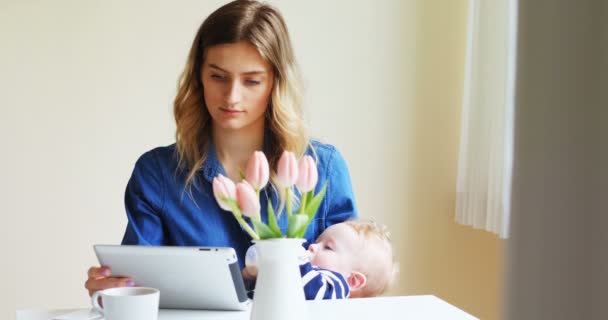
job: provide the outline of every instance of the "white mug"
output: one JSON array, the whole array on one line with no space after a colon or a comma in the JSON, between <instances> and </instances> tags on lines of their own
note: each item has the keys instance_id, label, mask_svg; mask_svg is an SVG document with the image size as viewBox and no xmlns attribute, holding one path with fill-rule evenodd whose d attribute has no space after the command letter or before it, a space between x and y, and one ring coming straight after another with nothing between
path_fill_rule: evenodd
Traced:
<instances>
[{"instance_id":1,"label":"white mug","mask_svg":"<svg viewBox=\"0 0 608 320\"><path fill-rule=\"evenodd\" d=\"M94 309L103 314L106 320L158 320L159 300L160 293L158 289L143 287L121 287L119 288L113 288L97 291L91 298ZM101 297L103 308L99 303L98 298Z\"/></svg>"}]
</instances>

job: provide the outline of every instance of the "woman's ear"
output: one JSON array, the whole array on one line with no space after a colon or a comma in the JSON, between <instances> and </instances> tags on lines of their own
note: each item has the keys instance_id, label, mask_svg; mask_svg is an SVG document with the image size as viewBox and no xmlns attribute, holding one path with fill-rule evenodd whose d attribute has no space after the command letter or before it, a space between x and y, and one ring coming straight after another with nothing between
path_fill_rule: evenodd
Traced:
<instances>
[{"instance_id":1,"label":"woman's ear","mask_svg":"<svg viewBox=\"0 0 608 320\"><path fill-rule=\"evenodd\" d=\"M361 289L365 286L367 281L367 277L363 274L359 272L355 271L353 271L349 276L347 279L348 284L351 291L356 291Z\"/></svg>"}]
</instances>

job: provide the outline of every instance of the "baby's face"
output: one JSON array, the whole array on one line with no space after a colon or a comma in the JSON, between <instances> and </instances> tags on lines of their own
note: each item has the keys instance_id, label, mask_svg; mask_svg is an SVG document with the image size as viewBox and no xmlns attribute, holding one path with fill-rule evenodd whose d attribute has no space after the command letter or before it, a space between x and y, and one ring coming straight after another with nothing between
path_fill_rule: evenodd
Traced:
<instances>
[{"instance_id":1,"label":"baby's face","mask_svg":"<svg viewBox=\"0 0 608 320\"><path fill-rule=\"evenodd\" d=\"M360 250L362 250L363 244L362 238L358 234L353 228L346 224L342 223L331 226L319 236L316 243L310 245L308 251L312 265L322 268L338 272L346 276L350 275L356 263L355 257Z\"/></svg>"}]
</instances>

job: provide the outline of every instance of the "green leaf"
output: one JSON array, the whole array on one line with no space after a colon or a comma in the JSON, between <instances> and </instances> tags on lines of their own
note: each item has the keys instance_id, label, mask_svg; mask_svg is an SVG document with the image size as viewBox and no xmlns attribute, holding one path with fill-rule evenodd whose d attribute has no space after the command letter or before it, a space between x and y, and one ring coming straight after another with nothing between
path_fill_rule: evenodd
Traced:
<instances>
[{"instance_id":1,"label":"green leaf","mask_svg":"<svg viewBox=\"0 0 608 320\"><path fill-rule=\"evenodd\" d=\"M310 191L305 194L306 200L307 207L309 205L312 200L312 199L314 195L314 189Z\"/></svg>"},{"instance_id":2,"label":"green leaf","mask_svg":"<svg viewBox=\"0 0 608 320\"><path fill-rule=\"evenodd\" d=\"M289 222L287 236L289 238L295 238L299 236L298 232L304 227L305 229L308 225L309 220L307 215L303 214L294 214L289 218Z\"/></svg>"},{"instance_id":3,"label":"green leaf","mask_svg":"<svg viewBox=\"0 0 608 320\"><path fill-rule=\"evenodd\" d=\"M321 190L318 194L313 197L313 190L304 195L307 199L307 205L305 209L305 213L308 218L308 223L302 226L297 230L296 229L295 237L300 238L304 237L304 235L309 225L313 220L316 213L326 193L327 187L327 181Z\"/></svg>"},{"instance_id":4,"label":"green leaf","mask_svg":"<svg viewBox=\"0 0 608 320\"><path fill-rule=\"evenodd\" d=\"M327 182L326 182L320 192L316 195L309 201L305 210L309 221L312 221L325 195L327 188Z\"/></svg>"},{"instance_id":5,"label":"green leaf","mask_svg":"<svg viewBox=\"0 0 608 320\"><path fill-rule=\"evenodd\" d=\"M276 237L282 237L283 235L277 222L274 210L271 202L269 198L268 201L267 211L268 215L268 221L270 229L272 230Z\"/></svg>"},{"instance_id":6,"label":"green leaf","mask_svg":"<svg viewBox=\"0 0 608 320\"><path fill-rule=\"evenodd\" d=\"M260 238L261 239L265 239L276 238L276 234L266 225L261 221L257 220L252 220L253 225L256 232Z\"/></svg>"},{"instance_id":7,"label":"green leaf","mask_svg":"<svg viewBox=\"0 0 608 320\"><path fill-rule=\"evenodd\" d=\"M299 230L296 233L296 238L303 238L307 230L309 225L310 225L310 222L305 225Z\"/></svg>"}]
</instances>

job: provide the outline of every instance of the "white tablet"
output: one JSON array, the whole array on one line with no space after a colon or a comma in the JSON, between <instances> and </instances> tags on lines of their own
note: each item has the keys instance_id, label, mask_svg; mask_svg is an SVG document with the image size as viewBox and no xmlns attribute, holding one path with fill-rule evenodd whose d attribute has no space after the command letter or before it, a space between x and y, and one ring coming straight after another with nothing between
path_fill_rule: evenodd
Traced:
<instances>
[{"instance_id":1,"label":"white tablet","mask_svg":"<svg viewBox=\"0 0 608 320\"><path fill-rule=\"evenodd\" d=\"M160 289L160 308L181 309L245 310L251 302L248 298L235 252L233 248L213 247L180 247L158 246L106 245L95 245L94 250L101 265L111 267L112 275L118 277L127 276L132 278L137 286L153 287Z\"/></svg>"}]
</instances>

